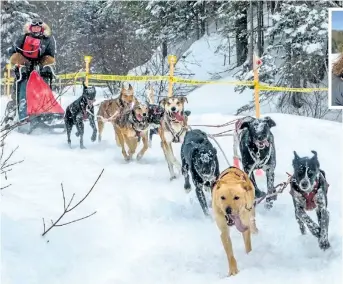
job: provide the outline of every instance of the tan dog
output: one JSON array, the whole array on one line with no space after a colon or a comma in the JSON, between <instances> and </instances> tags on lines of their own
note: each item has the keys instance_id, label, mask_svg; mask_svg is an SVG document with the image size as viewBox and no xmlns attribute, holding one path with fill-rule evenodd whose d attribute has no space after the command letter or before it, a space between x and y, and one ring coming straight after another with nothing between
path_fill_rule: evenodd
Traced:
<instances>
[{"instance_id":1,"label":"tan dog","mask_svg":"<svg viewBox=\"0 0 343 284\"><path fill-rule=\"evenodd\" d=\"M164 115L159 128L159 135L161 139L161 144L168 166L170 174L170 180L176 179L176 175L173 167L176 166L179 174L181 170L181 165L177 160L174 155L172 147L172 143L182 143L187 130L188 130L187 121L188 121L187 116L184 115L184 103L188 102L186 97L172 97L168 98L161 99L160 105L164 108Z\"/></svg>"},{"instance_id":2,"label":"tan dog","mask_svg":"<svg viewBox=\"0 0 343 284\"><path fill-rule=\"evenodd\" d=\"M99 107L97 115L98 131L98 140L100 143L105 122L111 122L114 128L115 121L120 120L124 113L129 110L132 104L137 104L138 102L134 95L134 90L130 84L128 89L122 88L120 94L118 98L106 100L102 102ZM117 135L116 136L117 145L119 145Z\"/></svg>"},{"instance_id":3,"label":"tan dog","mask_svg":"<svg viewBox=\"0 0 343 284\"><path fill-rule=\"evenodd\" d=\"M148 106L143 104L135 103L137 104L132 105L131 111L124 113L122 118L120 122L115 122L114 125L116 136L117 143L122 149L122 153L126 161L132 160L132 157L136 151L139 140L142 138L143 143L143 147L137 155L137 160L141 159L148 148L148 132L149 128L148 117ZM125 147L125 143L129 149L127 154Z\"/></svg>"},{"instance_id":4,"label":"tan dog","mask_svg":"<svg viewBox=\"0 0 343 284\"><path fill-rule=\"evenodd\" d=\"M247 174L235 167L231 167L222 172L212 190L212 206L216 223L221 233L221 240L226 253L229 266L229 276L235 275L239 272L235 258L233 253L232 244L229 232L229 226L235 225L238 230L242 233L244 241L246 253L248 253L252 250L251 243L251 233L257 233L258 231L255 222L255 210L254 206L255 192L254 187Z\"/></svg>"}]
</instances>

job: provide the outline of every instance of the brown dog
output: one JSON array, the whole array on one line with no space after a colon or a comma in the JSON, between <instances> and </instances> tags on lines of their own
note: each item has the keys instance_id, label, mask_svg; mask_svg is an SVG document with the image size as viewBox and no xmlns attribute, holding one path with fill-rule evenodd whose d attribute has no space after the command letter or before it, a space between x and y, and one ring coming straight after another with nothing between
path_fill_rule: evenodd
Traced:
<instances>
[{"instance_id":1,"label":"brown dog","mask_svg":"<svg viewBox=\"0 0 343 284\"><path fill-rule=\"evenodd\" d=\"M147 105L136 103L130 109L131 111L124 113L121 121L114 123L117 144L122 148L122 153L126 161L132 160L132 157L136 151L139 140L142 138L143 143L143 147L137 155L137 160L141 159L148 148L148 132L149 128L148 117L148 112L149 110ZM125 147L125 143L129 149L128 153L126 152Z\"/></svg>"},{"instance_id":2,"label":"brown dog","mask_svg":"<svg viewBox=\"0 0 343 284\"><path fill-rule=\"evenodd\" d=\"M214 186L212 192L212 206L216 223L221 233L221 240L227 256L229 267L229 276L235 275L239 272L235 258L233 253L232 244L229 232L229 226L235 225L238 230L242 233L244 241L246 253L248 253L252 250L251 243L251 233L258 233L255 222L255 211L254 206L255 192L254 187L247 174L235 167L230 167L222 172Z\"/></svg>"},{"instance_id":3,"label":"brown dog","mask_svg":"<svg viewBox=\"0 0 343 284\"><path fill-rule=\"evenodd\" d=\"M98 131L98 140L100 143L105 122L111 122L114 128L116 120L117 121L122 119L124 112L128 112L132 104L138 104L138 102L134 95L133 87L130 84L128 89L122 88L120 94L118 98L106 100L102 102L99 107L97 115ZM117 143L119 146L118 141L117 134L115 134Z\"/></svg>"},{"instance_id":4,"label":"brown dog","mask_svg":"<svg viewBox=\"0 0 343 284\"><path fill-rule=\"evenodd\" d=\"M174 155L172 147L172 143L182 143L187 130L188 130L187 121L188 121L187 116L184 115L184 103L188 102L186 97L171 97L169 98L165 98L160 101L160 105L164 108L164 115L161 121L161 126L158 131L161 139L161 144L168 166L170 174L170 180L176 179L176 175L173 167L176 166L179 174L181 170L181 165L177 160Z\"/></svg>"}]
</instances>

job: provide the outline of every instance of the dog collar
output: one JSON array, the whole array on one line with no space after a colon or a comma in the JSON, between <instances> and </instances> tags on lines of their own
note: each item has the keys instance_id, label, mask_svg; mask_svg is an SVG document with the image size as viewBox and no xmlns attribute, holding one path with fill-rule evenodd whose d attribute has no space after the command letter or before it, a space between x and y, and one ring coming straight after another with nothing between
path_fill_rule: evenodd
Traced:
<instances>
[{"instance_id":1,"label":"dog collar","mask_svg":"<svg viewBox=\"0 0 343 284\"><path fill-rule=\"evenodd\" d=\"M295 195L295 191L296 192L302 196L304 198L305 198L306 203L305 208L308 211L310 211L316 208L317 206L315 202L314 198L318 192L319 188L321 187L320 176L323 176L324 182L327 186L327 190L329 186L329 185L326 181L326 180L322 173L319 173L319 176L316 178L315 183L311 192L307 193L304 192L299 189L299 186L296 180L294 179L292 179L291 183L293 184L289 193L293 196Z\"/></svg>"}]
</instances>

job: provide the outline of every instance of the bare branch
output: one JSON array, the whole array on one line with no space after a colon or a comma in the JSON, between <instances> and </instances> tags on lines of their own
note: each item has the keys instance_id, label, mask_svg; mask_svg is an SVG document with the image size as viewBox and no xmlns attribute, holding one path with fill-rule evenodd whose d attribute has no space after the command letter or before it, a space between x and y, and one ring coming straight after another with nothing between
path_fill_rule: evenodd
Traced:
<instances>
[{"instance_id":1,"label":"bare branch","mask_svg":"<svg viewBox=\"0 0 343 284\"><path fill-rule=\"evenodd\" d=\"M66 225L82 220L87 218L97 213L97 211L94 212L84 217L65 223L61 224L56 224L55 227L58 227Z\"/></svg>"},{"instance_id":2,"label":"bare branch","mask_svg":"<svg viewBox=\"0 0 343 284\"><path fill-rule=\"evenodd\" d=\"M103 169L96 180L93 185L89 191L76 205L71 208L65 211L68 212L69 212L74 209L85 200L94 188L97 183L102 175L104 171L104 169Z\"/></svg>"},{"instance_id":3,"label":"bare branch","mask_svg":"<svg viewBox=\"0 0 343 284\"><path fill-rule=\"evenodd\" d=\"M69 208L73 199L74 199L75 193L73 193L73 194L67 206L66 207L64 188L63 189L63 184L61 182L61 187L63 199L63 203L64 209L63 207L63 212L55 222L54 223L52 219L51 221L51 225L50 227L46 229L45 226L44 217L43 219L44 229L42 235L43 236L45 236L52 228L57 227L65 226L66 225L80 221L85 219L88 218L96 213L96 211L91 214L88 215L77 219L72 221L61 224L58 224L59 222L66 214L74 209L82 203L89 195L92 191L102 175L104 171L104 169L102 169L102 170L98 177L91 188L87 193L76 205L71 208Z\"/></svg>"},{"instance_id":4,"label":"bare branch","mask_svg":"<svg viewBox=\"0 0 343 284\"><path fill-rule=\"evenodd\" d=\"M64 191L63 187L63 183L61 183L61 187L63 198L63 203L64 207L63 205L64 210L66 210L66 204Z\"/></svg>"}]
</instances>

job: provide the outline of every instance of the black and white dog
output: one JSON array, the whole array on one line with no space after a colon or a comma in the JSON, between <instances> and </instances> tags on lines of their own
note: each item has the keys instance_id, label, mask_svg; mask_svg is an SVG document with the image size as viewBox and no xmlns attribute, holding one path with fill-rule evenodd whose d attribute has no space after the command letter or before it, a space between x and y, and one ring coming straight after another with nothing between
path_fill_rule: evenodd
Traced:
<instances>
[{"instance_id":1,"label":"black and white dog","mask_svg":"<svg viewBox=\"0 0 343 284\"><path fill-rule=\"evenodd\" d=\"M188 194L191 189L188 170L191 173L193 182L196 188L197 197L205 215L209 215L207 203L203 190L211 191L213 185L220 173L219 170L219 166L216 149L213 146L208 139L207 134L198 129L195 130L187 131L181 149L182 171L185 181L184 188Z\"/></svg>"},{"instance_id":2,"label":"black and white dog","mask_svg":"<svg viewBox=\"0 0 343 284\"><path fill-rule=\"evenodd\" d=\"M318 238L319 246L322 250L326 250L331 246L328 240L329 212L327 208L328 201L327 197L328 187L324 171L320 169L320 165L318 159L316 151L310 151L314 154L312 158L304 157L299 157L297 153L294 151L293 167L294 171L290 185L291 185L291 193L295 210L295 217L299 225L300 230L303 235L306 234L306 230L305 223L309 230L314 236ZM306 212L315 209L317 215L319 226L310 218Z\"/></svg>"},{"instance_id":3,"label":"black and white dog","mask_svg":"<svg viewBox=\"0 0 343 284\"><path fill-rule=\"evenodd\" d=\"M92 143L96 140L97 131L95 123L94 114L94 107L93 102L94 104L96 94L96 90L94 86L88 87L83 84L83 92L81 96L66 108L64 120L65 122L67 133L67 140L70 147L71 147L71 141L70 137L73 126L75 125L77 130L76 135L78 138L80 135L80 148L85 149L83 142L84 129L84 125L83 120L88 118L93 131L91 138Z\"/></svg>"},{"instance_id":4,"label":"black and white dog","mask_svg":"<svg viewBox=\"0 0 343 284\"><path fill-rule=\"evenodd\" d=\"M257 199L266 195L267 194L259 189L255 180L254 170L259 169L263 169L266 173L268 195L275 192L274 183L275 174L274 173L276 165L276 154L274 141L274 137L270 129L277 124L268 116L261 119L250 117L245 117L237 121L234 136L234 155L238 158L238 146L239 146L243 168L244 172L248 174L255 188L255 195ZM272 204L273 200L276 200L276 195L272 197L267 197L265 207L269 209L272 208Z\"/></svg>"}]
</instances>

